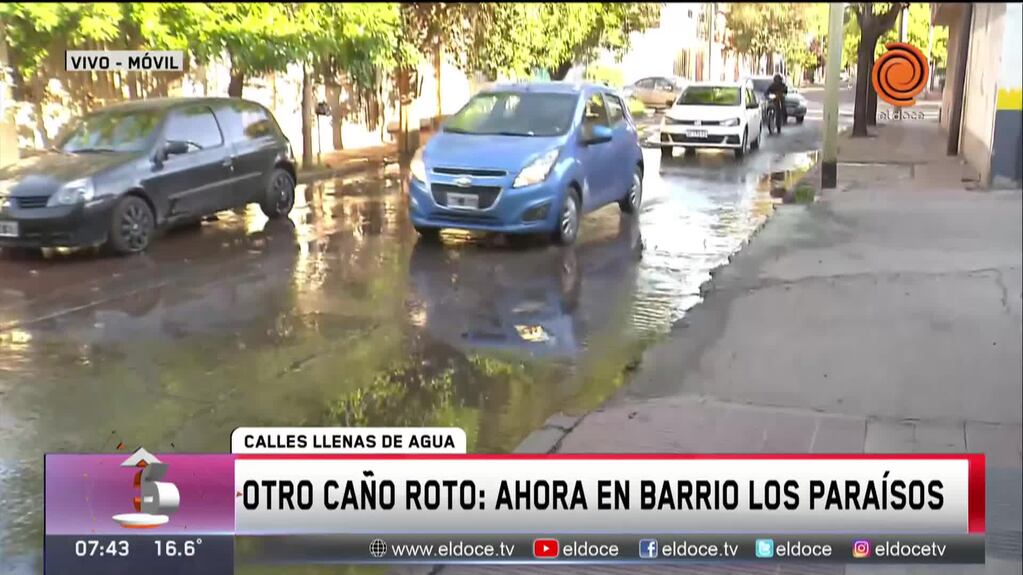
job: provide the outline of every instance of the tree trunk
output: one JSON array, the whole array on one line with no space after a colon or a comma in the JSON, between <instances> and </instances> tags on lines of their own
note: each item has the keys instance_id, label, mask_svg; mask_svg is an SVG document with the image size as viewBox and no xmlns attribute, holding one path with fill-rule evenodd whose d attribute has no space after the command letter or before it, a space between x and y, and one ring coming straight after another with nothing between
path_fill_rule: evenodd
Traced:
<instances>
[{"instance_id":1,"label":"tree trunk","mask_svg":"<svg viewBox=\"0 0 1023 575\"><path fill-rule=\"evenodd\" d=\"M864 37L861 31L861 40L857 50L857 62L856 87L854 109L853 137L864 137L868 136L867 127L867 100L869 95L870 71L870 63L873 47L863 41Z\"/></svg>"},{"instance_id":2,"label":"tree trunk","mask_svg":"<svg viewBox=\"0 0 1023 575\"><path fill-rule=\"evenodd\" d=\"M343 126L344 116L340 101L341 91L341 86L329 83L326 87L326 94L327 100L331 113L332 139L333 150L339 150L343 149L342 127Z\"/></svg>"},{"instance_id":3,"label":"tree trunk","mask_svg":"<svg viewBox=\"0 0 1023 575\"><path fill-rule=\"evenodd\" d=\"M228 95L231 97L241 98L243 93L244 79L244 73L239 70L233 65L230 72L230 80L228 88Z\"/></svg>"},{"instance_id":4,"label":"tree trunk","mask_svg":"<svg viewBox=\"0 0 1023 575\"><path fill-rule=\"evenodd\" d=\"M33 100L33 108L36 124L36 129L39 135L39 140L41 143L43 148L49 148L50 144L49 137L46 130L45 123L43 105L43 91L39 90L39 97Z\"/></svg>"},{"instance_id":5,"label":"tree trunk","mask_svg":"<svg viewBox=\"0 0 1023 575\"><path fill-rule=\"evenodd\" d=\"M385 98L384 79L380 77L378 84L378 100L380 103L380 116L379 120L380 126L380 140L382 143L387 141L387 118L388 102Z\"/></svg>"},{"instance_id":6,"label":"tree trunk","mask_svg":"<svg viewBox=\"0 0 1023 575\"><path fill-rule=\"evenodd\" d=\"M228 57L230 65L228 93L229 97L234 97L241 98L243 93L244 83L245 78L244 73L235 62L234 55L229 48L228 53Z\"/></svg>"},{"instance_id":7,"label":"tree trunk","mask_svg":"<svg viewBox=\"0 0 1023 575\"><path fill-rule=\"evenodd\" d=\"M561 63L551 72L551 79L558 81L564 80L567 75L573 66L573 62L569 60Z\"/></svg>"},{"instance_id":8,"label":"tree trunk","mask_svg":"<svg viewBox=\"0 0 1023 575\"><path fill-rule=\"evenodd\" d=\"M303 147L302 154L302 162L303 166L309 166L313 164L314 155L313 152L313 125L314 115L313 80L312 75L307 65L303 65L303 76L301 92L301 127Z\"/></svg>"},{"instance_id":9,"label":"tree trunk","mask_svg":"<svg viewBox=\"0 0 1023 575\"><path fill-rule=\"evenodd\" d=\"M407 69L400 69L398 73L399 93L399 111L398 150L400 155L407 157L411 156L419 146L419 122L418 117L413 118L413 98L412 73Z\"/></svg>"},{"instance_id":10,"label":"tree trunk","mask_svg":"<svg viewBox=\"0 0 1023 575\"><path fill-rule=\"evenodd\" d=\"M138 81L139 72L129 72L127 76L126 81L128 88L129 97L133 100L139 99L140 93Z\"/></svg>"},{"instance_id":11,"label":"tree trunk","mask_svg":"<svg viewBox=\"0 0 1023 575\"><path fill-rule=\"evenodd\" d=\"M438 130L443 113L442 102L442 85L441 81L442 65L442 44L438 39L434 55L434 73L436 84L436 112L432 124L434 131Z\"/></svg>"},{"instance_id":12,"label":"tree trunk","mask_svg":"<svg viewBox=\"0 0 1023 575\"><path fill-rule=\"evenodd\" d=\"M877 111L878 97L872 81L868 83L868 94L866 102L867 106L866 117L868 126L877 126ZM869 65L868 69L872 72L875 60L874 46L876 45L876 39L875 42L870 44L871 48L869 55Z\"/></svg>"}]
</instances>

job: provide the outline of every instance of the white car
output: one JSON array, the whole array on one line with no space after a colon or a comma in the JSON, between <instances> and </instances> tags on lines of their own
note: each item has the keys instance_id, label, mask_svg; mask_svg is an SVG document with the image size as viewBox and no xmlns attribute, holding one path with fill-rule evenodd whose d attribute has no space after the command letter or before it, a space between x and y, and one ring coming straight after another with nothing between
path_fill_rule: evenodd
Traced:
<instances>
[{"instance_id":1,"label":"white car","mask_svg":"<svg viewBox=\"0 0 1023 575\"><path fill-rule=\"evenodd\" d=\"M660 142L662 157L671 157L674 148L681 147L691 150L702 148L716 148L733 149L736 157L741 157L751 150L759 148L762 129L762 106L750 82L738 83L696 83L687 87L665 114L660 127Z\"/></svg>"}]
</instances>

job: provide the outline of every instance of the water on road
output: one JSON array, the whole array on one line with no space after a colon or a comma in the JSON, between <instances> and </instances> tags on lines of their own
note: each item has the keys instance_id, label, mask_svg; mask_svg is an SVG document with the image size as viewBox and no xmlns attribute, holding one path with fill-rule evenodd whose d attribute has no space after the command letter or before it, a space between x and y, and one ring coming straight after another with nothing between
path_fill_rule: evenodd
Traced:
<instances>
[{"instance_id":1,"label":"water on road","mask_svg":"<svg viewBox=\"0 0 1023 575\"><path fill-rule=\"evenodd\" d=\"M167 233L147 255L125 258L100 257L89 251L16 258L0 254L0 506L0 555L16 573L41 572L42 514L42 453L113 450L120 444L161 452L228 451L230 433L236 426L363 425L459 426L466 430L471 452L507 452L554 413L583 413L598 406L621 386L644 345L665 332L700 300L700 286L743 245L777 205L771 191L792 184L809 166L811 158L778 140L741 161L726 153L707 152L661 160L658 150L646 150L644 205L638 218L623 216L614 204L586 217L577 246L563 249L544 242L446 232L439 246L418 241L408 222L398 166L377 173L301 186L290 220L268 222L256 208L221 213L217 221Z\"/></svg>"}]
</instances>

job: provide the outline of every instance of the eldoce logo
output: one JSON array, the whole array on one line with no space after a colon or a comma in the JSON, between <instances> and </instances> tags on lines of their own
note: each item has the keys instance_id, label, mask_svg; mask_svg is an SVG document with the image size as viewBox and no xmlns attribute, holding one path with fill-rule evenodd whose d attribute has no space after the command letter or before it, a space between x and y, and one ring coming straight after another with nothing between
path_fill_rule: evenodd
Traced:
<instances>
[{"instance_id":1,"label":"eldoce logo","mask_svg":"<svg viewBox=\"0 0 1023 575\"><path fill-rule=\"evenodd\" d=\"M915 97L926 87L929 74L929 68L926 58L918 48L908 43L890 42L885 45L888 51L876 60L872 69L871 78L875 91L881 99L896 107L904 107L913 106L916 102Z\"/></svg>"},{"instance_id":2,"label":"eldoce logo","mask_svg":"<svg viewBox=\"0 0 1023 575\"><path fill-rule=\"evenodd\" d=\"M141 492L133 500L135 513L119 514L111 517L123 527L136 529L157 527L169 522L169 515L178 510L180 502L180 493L173 483L159 481L167 472L168 464L162 462L140 446L121 466L136 469L133 486Z\"/></svg>"}]
</instances>

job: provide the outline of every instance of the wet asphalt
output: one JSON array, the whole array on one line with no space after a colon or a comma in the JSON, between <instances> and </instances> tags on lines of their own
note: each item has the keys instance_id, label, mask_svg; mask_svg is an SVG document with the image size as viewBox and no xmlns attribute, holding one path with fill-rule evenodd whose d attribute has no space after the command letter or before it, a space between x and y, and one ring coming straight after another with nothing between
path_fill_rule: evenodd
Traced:
<instances>
[{"instance_id":1,"label":"wet asphalt","mask_svg":"<svg viewBox=\"0 0 1023 575\"><path fill-rule=\"evenodd\" d=\"M514 241L498 236L446 232L440 246L419 242L407 218L401 167L394 165L353 177L300 186L290 220L269 222L254 205L161 237L146 255L115 259L87 250L18 257L0 252L0 509L0 572L41 573L43 452L112 451L121 443L160 452L229 451L229 435L236 426L310 425L459 426L466 430L471 452L507 452L554 413L582 414L600 405L625 383L643 348L664 334L700 300L700 286L741 247L780 203L777 197L811 166L821 124L811 118L803 125L789 124L781 136L765 137L762 149L739 161L729 152L703 151L662 161L658 149L645 149L644 205L638 217L624 216L614 204L585 217L577 246L561 249L541 240Z\"/></svg>"}]
</instances>

